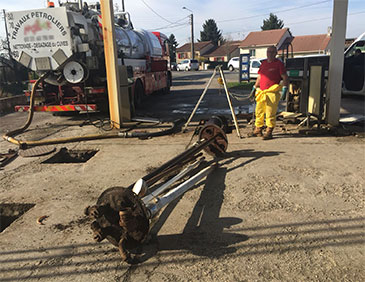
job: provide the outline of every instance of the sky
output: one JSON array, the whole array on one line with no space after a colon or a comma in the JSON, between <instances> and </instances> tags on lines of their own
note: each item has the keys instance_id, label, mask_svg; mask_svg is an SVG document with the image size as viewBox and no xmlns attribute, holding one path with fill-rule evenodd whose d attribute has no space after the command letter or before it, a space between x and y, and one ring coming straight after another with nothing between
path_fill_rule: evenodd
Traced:
<instances>
[{"instance_id":1,"label":"sky","mask_svg":"<svg viewBox=\"0 0 365 282\"><path fill-rule=\"evenodd\" d=\"M333 0L282 0L276 1L268 0L171 0L124 0L125 10L130 13L134 28L161 32L167 35L174 34L180 47L191 40L191 29L189 19L190 14L193 14L194 24L194 40L200 39L200 32L205 21L209 19L214 19L224 38L228 40L242 40L252 31L259 31L264 19L268 18L270 13L274 13L280 19L284 21L284 27L289 27L293 36L300 35L324 34L332 23ZM346 38L355 38L365 32L365 0L349 0ZM46 0L36 0L18 1L0 0L0 8L9 11L15 11L42 8L46 8ZM5 38L4 18L0 16L0 37ZM114 4L121 8L123 0L114 0ZM57 8L59 0L53 0ZM97 1L85 1L89 3L94 3Z\"/></svg>"}]
</instances>

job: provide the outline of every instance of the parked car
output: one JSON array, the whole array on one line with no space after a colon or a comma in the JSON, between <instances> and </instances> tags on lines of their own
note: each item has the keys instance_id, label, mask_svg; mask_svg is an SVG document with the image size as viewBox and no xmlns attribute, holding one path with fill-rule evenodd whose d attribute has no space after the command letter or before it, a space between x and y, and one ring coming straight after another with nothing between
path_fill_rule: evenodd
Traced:
<instances>
[{"instance_id":1,"label":"parked car","mask_svg":"<svg viewBox=\"0 0 365 282\"><path fill-rule=\"evenodd\" d=\"M262 59L250 59L250 78L257 78L258 76L258 71L260 67ZM239 70L239 57L235 57L231 58L227 65L230 71Z\"/></svg>"},{"instance_id":2,"label":"parked car","mask_svg":"<svg viewBox=\"0 0 365 282\"><path fill-rule=\"evenodd\" d=\"M235 69L238 70L239 68L239 57L234 57L230 59L227 65L228 65L229 72L230 71L234 71Z\"/></svg>"},{"instance_id":3,"label":"parked car","mask_svg":"<svg viewBox=\"0 0 365 282\"><path fill-rule=\"evenodd\" d=\"M250 78L257 78L258 76L258 72L261 65L261 63L262 59L251 59L250 62Z\"/></svg>"},{"instance_id":4,"label":"parked car","mask_svg":"<svg viewBox=\"0 0 365 282\"><path fill-rule=\"evenodd\" d=\"M183 71L198 70L199 68L199 62L197 60L187 59L186 59L177 64L177 71Z\"/></svg>"}]
</instances>

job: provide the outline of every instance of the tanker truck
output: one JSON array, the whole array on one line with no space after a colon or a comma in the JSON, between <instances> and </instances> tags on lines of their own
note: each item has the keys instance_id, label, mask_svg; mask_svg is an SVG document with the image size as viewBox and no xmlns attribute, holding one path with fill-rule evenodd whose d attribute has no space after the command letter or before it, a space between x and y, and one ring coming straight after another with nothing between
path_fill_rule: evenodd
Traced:
<instances>
[{"instance_id":1,"label":"tanker truck","mask_svg":"<svg viewBox=\"0 0 365 282\"><path fill-rule=\"evenodd\" d=\"M5 13L12 57L30 70L39 75L47 73L46 78L36 91L34 111L48 111L52 112L69 111L103 111L108 110L108 99L100 7L100 4L91 5L66 2L57 7L52 6L48 8L10 12ZM142 103L143 97L157 91L169 94L171 83L171 73L167 67L168 56L165 44L166 36L158 32L153 33L145 30L135 30L133 26L128 13L117 13L115 29L118 63L127 66L130 85L130 98L132 112ZM15 111L29 111L29 105L19 105L15 107ZM30 90L24 93L29 96Z\"/></svg>"}]
</instances>

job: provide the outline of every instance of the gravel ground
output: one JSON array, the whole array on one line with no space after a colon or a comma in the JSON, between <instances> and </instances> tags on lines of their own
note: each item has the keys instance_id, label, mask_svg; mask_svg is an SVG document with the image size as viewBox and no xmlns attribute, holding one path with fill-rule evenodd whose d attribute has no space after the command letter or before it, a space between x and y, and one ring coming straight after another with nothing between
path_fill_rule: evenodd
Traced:
<instances>
[{"instance_id":1,"label":"gravel ground","mask_svg":"<svg viewBox=\"0 0 365 282\"><path fill-rule=\"evenodd\" d=\"M96 201L101 192L112 186L128 186L149 172L183 151L190 140L193 131L146 140L128 139L108 139L57 145L56 151L63 147L73 150L96 150L96 154L88 162L60 164L42 163L54 154L30 158L18 157L0 171L0 203L3 226L6 212L18 218L0 234L0 281L247 281L364 281L364 216L365 152L364 139L354 136L298 136L295 126L278 123L273 140L265 141L258 138L238 138L235 131L228 135L229 144L226 156L219 161L219 167L180 198L162 210L158 221L151 231L149 241L135 251L144 255L142 264L131 266L122 262L117 249L107 242L93 243L89 220L83 214L83 209ZM147 110L173 120L184 114L171 111L180 109L184 100L190 110L201 93L209 74L197 73L194 78L182 73L176 80L172 95L148 99L140 114L146 116ZM54 117L48 114L36 114L36 119L28 131L20 135L22 139L41 139L98 133L99 129L92 126L79 126L83 120L78 117ZM16 113L1 117L2 132L23 125L25 114ZM225 98L214 86L206 103L220 104ZM252 128L246 121L240 120L241 135L245 136ZM16 146L0 140L0 153ZM42 225L37 223L39 216L47 216ZM246 109L250 105L238 103L234 105ZM211 112L199 112L196 120Z\"/></svg>"}]
</instances>

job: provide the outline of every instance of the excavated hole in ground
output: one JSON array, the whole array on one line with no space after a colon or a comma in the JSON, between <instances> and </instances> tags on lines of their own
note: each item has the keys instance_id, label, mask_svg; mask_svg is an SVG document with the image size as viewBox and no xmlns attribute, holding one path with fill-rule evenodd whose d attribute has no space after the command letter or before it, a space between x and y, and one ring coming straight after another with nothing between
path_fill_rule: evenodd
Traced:
<instances>
[{"instance_id":1,"label":"excavated hole in ground","mask_svg":"<svg viewBox=\"0 0 365 282\"><path fill-rule=\"evenodd\" d=\"M2 232L8 227L17 219L20 217L30 209L35 206L35 204L31 204L25 203L27 204L21 203L0 203L0 233Z\"/></svg>"},{"instance_id":2,"label":"excavated hole in ground","mask_svg":"<svg viewBox=\"0 0 365 282\"><path fill-rule=\"evenodd\" d=\"M41 163L51 164L60 163L84 163L91 159L98 151L94 150L69 150L66 148L61 148L59 152L58 152L50 158Z\"/></svg>"}]
</instances>

